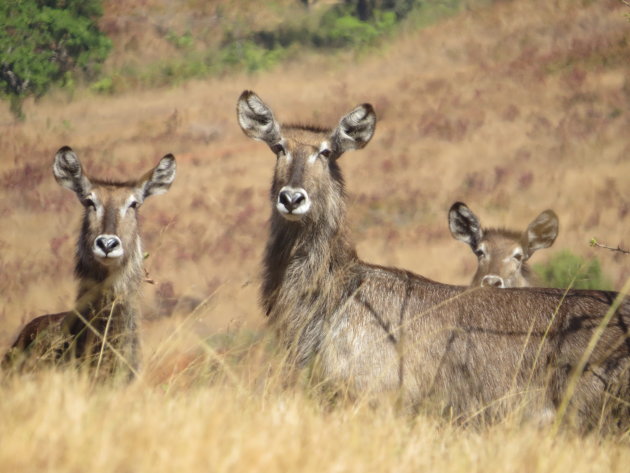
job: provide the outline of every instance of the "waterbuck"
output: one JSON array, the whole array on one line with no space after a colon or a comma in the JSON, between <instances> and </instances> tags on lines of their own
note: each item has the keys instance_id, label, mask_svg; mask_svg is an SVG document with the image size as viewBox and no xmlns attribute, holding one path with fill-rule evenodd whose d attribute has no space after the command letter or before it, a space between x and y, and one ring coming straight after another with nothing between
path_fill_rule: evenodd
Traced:
<instances>
[{"instance_id":1,"label":"waterbuck","mask_svg":"<svg viewBox=\"0 0 630 473\"><path fill-rule=\"evenodd\" d=\"M173 182L176 172L175 158L170 154L163 157L155 168L136 180L117 182L90 178L86 175L78 158L71 148L63 147L55 155L52 174L60 185L75 192L84 209L81 229L76 248L75 276L80 280L74 311L45 315L35 318L24 327L3 360L4 366L31 367L44 361L53 362L76 360L85 366L95 367L102 375L117 374L130 377L137 371L139 363L139 340L137 322L139 311L140 286L144 278L142 245L138 229L138 209L147 197L166 192Z\"/></svg>"},{"instance_id":2,"label":"waterbuck","mask_svg":"<svg viewBox=\"0 0 630 473\"><path fill-rule=\"evenodd\" d=\"M512 287L529 287L538 285L538 281L527 263L529 259L536 250L550 247L554 242L558 233L559 223L556 214L551 210L546 210L536 217L523 232L502 229L482 228L478 218L463 202L456 202L451 207L448 214L450 231L454 238L468 244L478 258L478 267L470 286L492 286L501 288Z\"/></svg>"},{"instance_id":3,"label":"waterbuck","mask_svg":"<svg viewBox=\"0 0 630 473\"><path fill-rule=\"evenodd\" d=\"M626 298L618 308L613 306L617 293L597 291L568 291L533 288L514 289L470 288L441 284L404 270L369 264L359 260L347 228L343 177L338 162L344 152L365 147L375 131L376 116L371 104L359 105L341 119L334 129L280 124L270 109L254 92L244 90L237 103L237 119L246 136L266 143L277 157L270 196L272 209L269 236L265 251L261 302L272 326L288 348L289 359L298 366L310 365L321 380L330 383L350 396L380 397L389 392L398 395L405 406L419 407L431 399L453 417L479 414L490 421L513 411L543 419L564 411L574 413L581 427L595 426L603 413L616 415L607 425L618 422L626 426L630 399L630 302ZM591 339L609 310L613 315L591 352L581 361Z\"/></svg>"}]
</instances>

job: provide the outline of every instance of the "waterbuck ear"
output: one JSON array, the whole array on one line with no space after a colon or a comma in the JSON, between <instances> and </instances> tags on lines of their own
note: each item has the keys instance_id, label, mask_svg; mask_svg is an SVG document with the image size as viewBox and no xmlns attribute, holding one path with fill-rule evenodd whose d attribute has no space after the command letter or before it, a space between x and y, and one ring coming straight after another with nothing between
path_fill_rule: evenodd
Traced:
<instances>
[{"instance_id":1,"label":"waterbuck ear","mask_svg":"<svg viewBox=\"0 0 630 473\"><path fill-rule=\"evenodd\" d=\"M349 150L353 150L362 148L367 144L374 134L376 123L376 115L373 108L370 104L363 104L358 106L340 120L339 124L332 134L332 141L337 146L339 154Z\"/></svg>"},{"instance_id":2,"label":"waterbuck ear","mask_svg":"<svg viewBox=\"0 0 630 473\"><path fill-rule=\"evenodd\" d=\"M162 194L168 191L176 176L176 163L175 158L172 154L168 154L163 157L155 168L147 173L139 182L138 186L141 191L143 200L152 195Z\"/></svg>"},{"instance_id":3,"label":"waterbuck ear","mask_svg":"<svg viewBox=\"0 0 630 473\"><path fill-rule=\"evenodd\" d=\"M85 175L81 164L77 156L70 147L64 146L58 150L55 156L53 166L53 174L57 182L62 186L75 192L80 199L86 196L91 191L91 184L89 180Z\"/></svg>"},{"instance_id":4,"label":"waterbuck ear","mask_svg":"<svg viewBox=\"0 0 630 473\"><path fill-rule=\"evenodd\" d=\"M536 250L549 247L553 244L557 236L559 228L559 221L557 216L554 211L549 209L543 212L531 222L521 238L521 245L529 258Z\"/></svg>"},{"instance_id":5,"label":"waterbuck ear","mask_svg":"<svg viewBox=\"0 0 630 473\"><path fill-rule=\"evenodd\" d=\"M242 93L237 102L237 117L240 127L247 136L253 139L264 141L271 147L281 141L280 129L280 125L275 119L271 110L254 92L246 90Z\"/></svg>"},{"instance_id":6,"label":"waterbuck ear","mask_svg":"<svg viewBox=\"0 0 630 473\"><path fill-rule=\"evenodd\" d=\"M456 202L450 208L448 217L450 230L453 237L470 245L474 252L477 248L483 236L483 232L479 220L471 210L463 202Z\"/></svg>"}]
</instances>

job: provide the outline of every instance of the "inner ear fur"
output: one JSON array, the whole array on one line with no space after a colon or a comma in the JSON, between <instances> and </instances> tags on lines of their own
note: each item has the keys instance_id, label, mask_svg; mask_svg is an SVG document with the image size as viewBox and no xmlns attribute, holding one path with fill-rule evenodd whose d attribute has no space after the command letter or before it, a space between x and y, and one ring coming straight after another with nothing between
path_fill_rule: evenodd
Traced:
<instances>
[{"instance_id":1,"label":"inner ear fur","mask_svg":"<svg viewBox=\"0 0 630 473\"><path fill-rule=\"evenodd\" d=\"M75 152L69 146L64 146L58 150L54 158L52 171L55 178L59 185L75 192L80 199L83 199L90 191L92 187L90 181L85 174L79 159Z\"/></svg>"},{"instance_id":2,"label":"inner ear fur","mask_svg":"<svg viewBox=\"0 0 630 473\"><path fill-rule=\"evenodd\" d=\"M340 122L333 132L331 138L332 142L336 145L340 154L349 150L361 149L369 142L374 133L376 125L376 115L372 105L365 103L358 106L341 118Z\"/></svg>"},{"instance_id":3,"label":"inner ear fur","mask_svg":"<svg viewBox=\"0 0 630 473\"><path fill-rule=\"evenodd\" d=\"M145 174L145 176L141 179L138 187L140 188L142 194L142 198L145 199L150 196L162 194L168 191L172 184L176 176L176 162L175 158L172 154L168 154L163 157L155 168Z\"/></svg>"},{"instance_id":4,"label":"inner ear fur","mask_svg":"<svg viewBox=\"0 0 630 473\"><path fill-rule=\"evenodd\" d=\"M237 117L240 127L247 136L253 139L264 141L270 146L277 144L281 139L280 130L280 126L275 118L271 109L252 91L244 90L237 101Z\"/></svg>"},{"instance_id":5,"label":"inner ear fur","mask_svg":"<svg viewBox=\"0 0 630 473\"><path fill-rule=\"evenodd\" d=\"M477 248L483 236L483 232L479 220L466 204L460 202L456 202L451 207L448 214L449 228L453 237L470 245L473 250Z\"/></svg>"},{"instance_id":6,"label":"inner ear fur","mask_svg":"<svg viewBox=\"0 0 630 473\"><path fill-rule=\"evenodd\" d=\"M522 246L528 257L532 255L536 250L549 247L553 244L558 234L559 228L559 221L557 216L553 210L549 209L543 212L534 219L523 233L521 240Z\"/></svg>"}]
</instances>

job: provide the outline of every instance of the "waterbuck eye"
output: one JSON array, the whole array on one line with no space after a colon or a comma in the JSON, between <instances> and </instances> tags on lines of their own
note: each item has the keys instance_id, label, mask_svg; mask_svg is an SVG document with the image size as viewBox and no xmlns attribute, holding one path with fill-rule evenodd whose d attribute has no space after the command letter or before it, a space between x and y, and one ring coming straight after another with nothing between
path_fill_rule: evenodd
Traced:
<instances>
[{"instance_id":1,"label":"waterbuck eye","mask_svg":"<svg viewBox=\"0 0 630 473\"><path fill-rule=\"evenodd\" d=\"M523 258L523 254L519 253L515 253L513 256L513 258L517 261L521 262Z\"/></svg>"},{"instance_id":2,"label":"waterbuck eye","mask_svg":"<svg viewBox=\"0 0 630 473\"><path fill-rule=\"evenodd\" d=\"M138 202L134 200L135 201L133 201L129 204L129 208L136 209L138 208L139 204Z\"/></svg>"},{"instance_id":3,"label":"waterbuck eye","mask_svg":"<svg viewBox=\"0 0 630 473\"><path fill-rule=\"evenodd\" d=\"M88 197L84 199L83 203L86 208L91 208L96 209L96 205L93 199Z\"/></svg>"},{"instance_id":4,"label":"waterbuck eye","mask_svg":"<svg viewBox=\"0 0 630 473\"><path fill-rule=\"evenodd\" d=\"M280 143L277 143L271 147L272 151L277 155L282 154L286 153L285 152L284 146Z\"/></svg>"},{"instance_id":5,"label":"waterbuck eye","mask_svg":"<svg viewBox=\"0 0 630 473\"><path fill-rule=\"evenodd\" d=\"M474 251L474 252L477 257L481 258L485 256L484 250L479 248Z\"/></svg>"},{"instance_id":6,"label":"waterbuck eye","mask_svg":"<svg viewBox=\"0 0 630 473\"><path fill-rule=\"evenodd\" d=\"M327 158L329 158L330 157L332 153L330 149L322 149L319 154L324 157Z\"/></svg>"}]
</instances>

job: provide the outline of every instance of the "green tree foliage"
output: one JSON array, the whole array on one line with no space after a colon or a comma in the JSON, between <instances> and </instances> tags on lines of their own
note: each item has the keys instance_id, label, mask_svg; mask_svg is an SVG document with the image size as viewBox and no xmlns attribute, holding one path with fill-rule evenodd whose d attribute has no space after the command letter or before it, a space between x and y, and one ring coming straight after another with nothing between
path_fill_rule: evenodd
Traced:
<instances>
[{"instance_id":1,"label":"green tree foliage","mask_svg":"<svg viewBox=\"0 0 630 473\"><path fill-rule=\"evenodd\" d=\"M252 32L245 38L234 37L228 33L224 40L224 47L234 43L249 42L265 50L276 51L289 48L296 45L326 49L335 49L349 47L363 47L373 45L381 36L390 31L416 6L421 5L417 0L346 0L327 9L314 25L312 21L304 21L293 24L282 25L274 30L265 30Z\"/></svg>"},{"instance_id":2,"label":"green tree foliage","mask_svg":"<svg viewBox=\"0 0 630 473\"><path fill-rule=\"evenodd\" d=\"M412 9L415 6L419 5L419 0L344 0L344 3L352 8L356 17L362 21L367 21L372 20L377 12L382 11L389 11L395 13L398 19L404 18Z\"/></svg>"},{"instance_id":3,"label":"green tree foliage","mask_svg":"<svg viewBox=\"0 0 630 473\"><path fill-rule=\"evenodd\" d=\"M598 259L585 260L569 251L565 250L554 255L547 263L534 265L534 269L543 282L543 286L549 287L564 288L570 287L574 289L588 289L611 290L611 284L603 274Z\"/></svg>"},{"instance_id":4,"label":"green tree foliage","mask_svg":"<svg viewBox=\"0 0 630 473\"><path fill-rule=\"evenodd\" d=\"M22 102L29 95L39 97L46 93L53 84L63 84L69 80L73 72L81 73L89 78L95 74L111 49L111 41L98 30L96 20L102 15L101 0L0 0L0 94L11 102L11 110L16 117L22 117Z\"/></svg>"}]
</instances>

